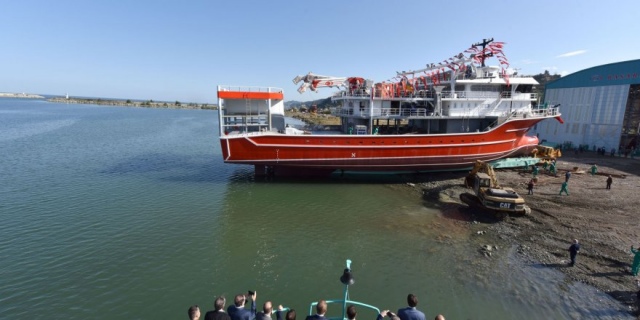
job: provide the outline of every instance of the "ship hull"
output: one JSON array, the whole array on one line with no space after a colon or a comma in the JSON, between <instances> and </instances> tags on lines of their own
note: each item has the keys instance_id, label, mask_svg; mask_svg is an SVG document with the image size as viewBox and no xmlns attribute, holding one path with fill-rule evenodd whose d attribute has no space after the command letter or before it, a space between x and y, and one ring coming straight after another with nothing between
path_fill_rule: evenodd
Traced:
<instances>
[{"instance_id":1,"label":"ship hull","mask_svg":"<svg viewBox=\"0 0 640 320\"><path fill-rule=\"evenodd\" d=\"M538 138L526 136L526 131L544 118L510 120L497 127L485 132L445 134L371 135L288 135L273 133L255 133L231 135L223 135L220 139L224 162L229 163L254 165L258 168L281 168L286 169L331 171L336 170L361 171L434 171L464 169L471 167L476 160L490 161L503 158L529 155L538 143Z\"/></svg>"}]
</instances>

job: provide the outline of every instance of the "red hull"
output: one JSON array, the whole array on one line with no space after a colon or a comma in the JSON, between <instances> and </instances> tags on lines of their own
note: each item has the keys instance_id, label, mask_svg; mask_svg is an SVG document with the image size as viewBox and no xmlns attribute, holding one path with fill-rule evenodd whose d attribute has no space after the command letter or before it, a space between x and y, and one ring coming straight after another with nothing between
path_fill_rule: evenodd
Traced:
<instances>
[{"instance_id":1,"label":"red hull","mask_svg":"<svg viewBox=\"0 0 640 320\"><path fill-rule=\"evenodd\" d=\"M333 170L372 171L428 171L461 169L471 167L476 160L492 161L501 158L528 155L538 143L537 137L529 137L524 134L534 125L545 118L512 119L489 131L457 134L417 135L289 135L270 133L256 133L221 136L221 143L223 158L226 163L244 164L263 166Z\"/></svg>"}]
</instances>

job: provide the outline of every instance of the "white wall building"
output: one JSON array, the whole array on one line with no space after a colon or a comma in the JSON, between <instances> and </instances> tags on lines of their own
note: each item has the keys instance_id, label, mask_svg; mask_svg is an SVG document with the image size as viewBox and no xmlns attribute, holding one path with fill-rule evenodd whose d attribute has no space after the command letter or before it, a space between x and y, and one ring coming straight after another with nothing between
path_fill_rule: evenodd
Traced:
<instances>
[{"instance_id":1,"label":"white wall building","mask_svg":"<svg viewBox=\"0 0 640 320\"><path fill-rule=\"evenodd\" d=\"M633 60L589 68L569 75L547 84L545 88L545 103L552 105L561 104L560 109L564 123L553 120L546 120L533 127L532 133L537 134L541 140L545 140L547 145L566 145L570 144L574 147L581 145L588 145L590 150L604 147L607 153L612 149L632 150L636 151L640 145L639 137L640 125L640 60Z\"/></svg>"}]
</instances>

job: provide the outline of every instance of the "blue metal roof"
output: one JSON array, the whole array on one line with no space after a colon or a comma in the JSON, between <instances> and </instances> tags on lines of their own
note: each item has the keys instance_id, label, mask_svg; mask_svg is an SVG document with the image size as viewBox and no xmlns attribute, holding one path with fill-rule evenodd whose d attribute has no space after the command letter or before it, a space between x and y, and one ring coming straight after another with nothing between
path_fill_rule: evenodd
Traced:
<instances>
[{"instance_id":1,"label":"blue metal roof","mask_svg":"<svg viewBox=\"0 0 640 320\"><path fill-rule=\"evenodd\" d=\"M602 65L582 70L568 75L546 84L545 89L569 88L580 87L589 87L632 84L640 84L640 59Z\"/></svg>"}]
</instances>

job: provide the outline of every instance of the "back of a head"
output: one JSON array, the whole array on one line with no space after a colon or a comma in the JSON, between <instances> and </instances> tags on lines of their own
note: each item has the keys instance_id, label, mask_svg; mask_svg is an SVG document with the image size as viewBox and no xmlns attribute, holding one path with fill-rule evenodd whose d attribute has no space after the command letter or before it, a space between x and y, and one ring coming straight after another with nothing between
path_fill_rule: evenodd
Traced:
<instances>
[{"instance_id":1,"label":"back of a head","mask_svg":"<svg viewBox=\"0 0 640 320\"><path fill-rule=\"evenodd\" d=\"M271 301L266 301L263 305L263 312L266 314L271 314L272 312L272 305Z\"/></svg>"},{"instance_id":2,"label":"back of a head","mask_svg":"<svg viewBox=\"0 0 640 320\"><path fill-rule=\"evenodd\" d=\"M407 298L407 300L408 306L412 307L416 307L418 303L418 300L416 296L412 294L409 294Z\"/></svg>"},{"instance_id":3,"label":"back of a head","mask_svg":"<svg viewBox=\"0 0 640 320\"><path fill-rule=\"evenodd\" d=\"M446 320L444 316L441 314L440 314L436 316L435 319L436 320Z\"/></svg>"},{"instance_id":4,"label":"back of a head","mask_svg":"<svg viewBox=\"0 0 640 320\"><path fill-rule=\"evenodd\" d=\"M245 302L245 296L243 294L239 294L235 296L234 303L236 307L242 307Z\"/></svg>"},{"instance_id":5,"label":"back of a head","mask_svg":"<svg viewBox=\"0 0 640 320\"><path fill-rule=\"evenodd\" d=\"M354 320L356 317L357 313L356 309L354 305L349 305L346 312L347 314L347 318L351 320Z\"/></svg>"},{"instance_id":6,"label":"back of a head","mask_svg":"<svg viewBox=\"0 0 640 320\"><path fill-rule=\"evenodd\" d=\"M226 302L225 298L221 296L221 297L216 298L215 303L214 301L214 306L216 311L221 310L223 310Z\"/></svg>"},{"instance_id":7,"label":"back of a head","mask_svg":"<svg viewBox=\"0 0 640 320\"><path fill-rule=\"evenodd\" d=\"M199 309L198 305L192 305L188 310L188 315L190 320L194 320L198 318L199 318Z\"/></svg>"},{"instance_id":8,"label":"back of a head","mask_svg":"<svg viewBox=\"0 0 640 320\"><path fill-rule=\"evenodd\" d=\"M294 309L290 309L286 314L285 319L288 320L296 320L296 311Z\"/></svg>"},{"instance_id":9,"label":"back of a head","mask_svg":"<svg viewBox=\"0 0 640 320\"><path fill-rule=\"evenodd\" d=\"M325 300L319 300L316 306L316 310L317 314L323 315L326 313L327 309L327 304Z\"/></svg>"}]
</instances>

